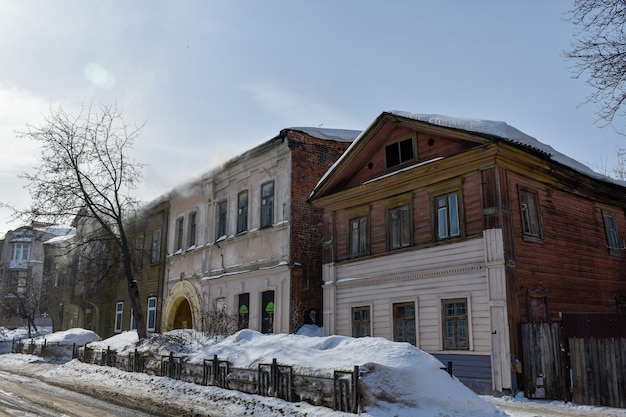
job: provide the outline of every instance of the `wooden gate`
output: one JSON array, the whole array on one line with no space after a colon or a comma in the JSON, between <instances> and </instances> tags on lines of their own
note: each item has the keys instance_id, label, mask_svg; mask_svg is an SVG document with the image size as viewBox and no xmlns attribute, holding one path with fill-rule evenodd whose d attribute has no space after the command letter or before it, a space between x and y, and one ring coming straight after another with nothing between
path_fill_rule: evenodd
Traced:
<instances>
[{"instance_id":1,"label":"wooden gate","mask_svg":"<svg viewBox=\"0 0 626 417\"><path fill-rule=\"evenodd\" d=\"M571 382L573 401L578 404L597 405L626 408L626 316L617 314L564 314L562 324L563 332L568 341L568 350L571 369Z\"/></svg>"},{"instance_id":2,"label":"wooden gate","mask_svg":"<svg viewBox=\"0 0 626 417\"><path fill-rule=\"evenodd\" d=\"M573 401L578 404L591 405L601 405L613 407L626 408L626 316L610 314L564 314L560 323L522 323L521 330L523 349L523 364L525 396L529 398L542 398L556 400Z\"/></svg>"},{"instance_id":3,"label":"wooden gate","mask_svg":"<svg viewBox=\"0 0 626 417\"><path fill-rule=\"evenodd\" d=\"M523 347L523 368L525 396L529 398L541 398L559 400L563 399L562 359L560 337L560 323L546 323L522 323L521 332Z\"/></svg>"}]
</instances>

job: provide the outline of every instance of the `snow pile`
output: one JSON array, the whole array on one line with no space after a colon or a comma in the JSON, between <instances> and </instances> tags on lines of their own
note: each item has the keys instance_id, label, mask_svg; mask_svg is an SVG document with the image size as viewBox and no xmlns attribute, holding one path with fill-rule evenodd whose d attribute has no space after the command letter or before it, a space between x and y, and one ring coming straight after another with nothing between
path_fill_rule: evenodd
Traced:
<instances>
[{"instance_id":1,"label":"snow pile","mask_svg":"<svg viewBox=\"0 0 626 417\"><path fill-rule=\"evenodd\" d=\"M52 344L64 346L74 346L72 345L80 346L92 342L100 340L100 337L93 331L80 328L74 328L63 331L61 331L46 335L33 338L35 344L43 344L45 339L48 345ZM26 343L30 342L26 339Z\"/></svg>"},{"instance_id":2,"label":"snow pile","mask_svg":"<svg viewBox=\"0 0 626 417\"><path fill-rule=\"evenodd\" d=\"M407 343L397 343L381 338L355 338L340 336L323 337L288 334L269 335L246 329L226 338L207 337L192 330L177 330L161 334L155 334L138 343L136 331L126 332L111 338L88 344L92 348L103 349L110 348L123 355L136 349L141 352L149 351L156 355L174 354L184 356L187 363L194 364L217 355L219 359L228 360L235 368L256 368L259 363L268 363L275 357L280 364L293 366L294 373L331 377L334 370L351 371L356 364L360 367L363 406L368 416L404 416L427 415L462 416L503 416L502 412L442 370L443 364L432 356ZM302 329L302 333L319 334L319 329L310 326Z\"/></svg>"}]
</instances>

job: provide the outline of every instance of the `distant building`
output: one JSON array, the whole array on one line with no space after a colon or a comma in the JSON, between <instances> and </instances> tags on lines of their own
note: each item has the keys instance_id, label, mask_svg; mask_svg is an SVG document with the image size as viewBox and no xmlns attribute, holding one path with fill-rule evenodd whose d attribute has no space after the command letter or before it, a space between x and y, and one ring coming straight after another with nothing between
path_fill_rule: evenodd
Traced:
<instances>
[{"instance_id":1,"label":"distant building","mask_svg":"<svg viewBox=\"0 0 626 417\"><path fill-rule=\"evenodd\" d=\"M52 239L46 242L46 276L51 297L50 311L55 331L78 327L92 330L104 338L136 327L129 298L127 277L120 267L119 251L111 241L104 236L93 236L94 230L100 230L94 223L93 219L78 215L74 221L77 231L77 235L67 239ZM160 316L165 268L165 244L168 215L168 201L155 200L127 220L125 226L132 250L132 264L134 277L137 282L148 332L160 332Z\"/></svg>"},{"instance_id":2,"label":"distant building","mask_svg":"<svg viewBox=\"0 0 626 417\"><path fill-rule=\"evenodd\" d=\"M322 324L316 313L322 310L321 248L322 226L322 211L306 203L311 191L322 176L357 136L360 131L308 128L289 128L281 131L279 135L227 162L222 166L173 191L170 197L170 217L167 242L167 263L164 287L163 331L179 328L207 329L216 312L222 311L236 317L238 328L250 328L266 333L292 333L304 322Z\"/></svg>"},{"instance_id":3,"label":"distant building","mask_svg":"<svg viewBox=\"0 0 626 417\"><path fill-rule=\"evenodd\" d=\"M0 250L0 326L12 327L28 325L28 320L43 322L40 317L49 315L48 308L49 295L47 289L46 282L43 278L44 274L44 243L49 240L72 234L73 228L66 226L55 226L39 223L35 223L8 232L5 236Z\"/></svg>"},{"instance_id":4,"label":"distant building","mask_svg":"<svg viewBox=\"0 0 626 417\"><path fill-rule=\"evenodd\" d=\"M567 313L626 313L626 262L623 239L626 234L626 183L603 176L505 123L396 112L382 113L319 182L310 198L314 205L324 210L324 330L326 335L377 336L410 343L454 365L454 374L477 392L501 391L515 388L519 368L513 365L523 357L520 327L524 322L558 322Z\"/></svg>"}]
</instances>

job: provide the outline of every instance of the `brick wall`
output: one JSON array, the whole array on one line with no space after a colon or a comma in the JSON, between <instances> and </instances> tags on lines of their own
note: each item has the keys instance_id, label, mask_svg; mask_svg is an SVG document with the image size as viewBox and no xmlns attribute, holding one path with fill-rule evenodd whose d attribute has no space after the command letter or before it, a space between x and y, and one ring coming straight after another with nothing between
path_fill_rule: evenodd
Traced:
<instances>
[{"instance_id":1,"label":"brick wall","mask_svg":"<svg viewBox=\"0 0 626 417\"><path fill-rule=\"evenodd\" d=\"M323 309L322 282L322 274L321 270L322 260L323 211L315 207L306 201L315 186L330 167L341 155L351 143L345 142L339 142L314 138L304 133L288 130L287 135L289 146L292 152L291 219L290 256L291 262L301 264L292 267L291 288L291 326L290 331L295 331L304 321L304 312L311 308L317 309L320 314L317 319L321 325L321 313Z\"/></svg>"}]
</instances>

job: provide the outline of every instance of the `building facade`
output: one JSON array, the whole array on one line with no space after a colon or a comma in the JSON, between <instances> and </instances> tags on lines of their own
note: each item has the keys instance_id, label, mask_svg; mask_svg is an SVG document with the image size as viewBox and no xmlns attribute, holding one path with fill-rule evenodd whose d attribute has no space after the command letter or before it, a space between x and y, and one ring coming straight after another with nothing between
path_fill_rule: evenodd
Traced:
<instances>
[{"instance_id":1,"label":"building facade","mask_svg":"<svg viewBox=\"0 0 626 417\"><path fill-rule=\"evenodd\" d=\"M518 367L512 366L522 358L519 324L540 321L558 321L564 312L616 312L623 308L623 297L626 292L625 267L621 237L626 233L626 184L598 174L505 123L393 112L381 114L324 177L313 192L311 202L324 210L324 333L354 336L379 336L414 345L454 365L455 375L477 392L501 391L516 388Z\"/></svg>"},{"instance_id":2,"label":"building facade","mask_svg":"<svg viewBox=\"0 0 626 417\"><path fill-rule=\"evenodd\" d=\"M304 322L321 323L316 314L322 307L321 272L321 245L322 213L307 202L307 198L319 179L357 136L359 132L333 129L291 128L282 130L280 134L171 193L169 226L162 329L189 328L206 330L213 326L212 320L222 312L236 323L236 328L250 328L266 333L292 333Z\"/></svg>"},{"instance_id":3,"label":"building facade","mask_svg":"<svg viewBox=\"0 0 626 417\"><path fill-rule=\"evenodd\" d=\"M0 325L11 327L35 324L35 320L42 316L49 317L48 307L49 297L47 282L44 278L44 243L50 239L63 238L74 233L73 228L66 226L55 226L38 223L34 223L8 232L5 236L0 253L0 303L2 307L0 315Z\"/></svg>"}]
</instances>

